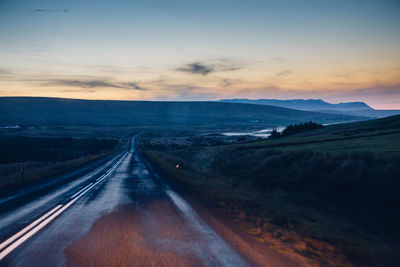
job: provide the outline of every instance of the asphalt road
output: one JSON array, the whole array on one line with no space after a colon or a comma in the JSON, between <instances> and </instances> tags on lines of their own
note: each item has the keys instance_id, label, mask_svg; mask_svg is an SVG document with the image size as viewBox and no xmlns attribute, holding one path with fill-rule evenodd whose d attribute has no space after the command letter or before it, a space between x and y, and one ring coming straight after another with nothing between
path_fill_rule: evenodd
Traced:
<instances>
[{"instance_id":1,"label":"asphalt road","mask_svg":"<svg viewBox=\"0 0 400 267\"><path fill-rule=\"evenodd\" d=\"M248 262L223 239L193 210L191 206L165 183L140 156L135 150L135 142L134 137L129 151L88 165L79 170L34 184L22 187L17 191L6 192L0 195L0 266L176 266L248 266Z\"/></svg>"}]
</instances>

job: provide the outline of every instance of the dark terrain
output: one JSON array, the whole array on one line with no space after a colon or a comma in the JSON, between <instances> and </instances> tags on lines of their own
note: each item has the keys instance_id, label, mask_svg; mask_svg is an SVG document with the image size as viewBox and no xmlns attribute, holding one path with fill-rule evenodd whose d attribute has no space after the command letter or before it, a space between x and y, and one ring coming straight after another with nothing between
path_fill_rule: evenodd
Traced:
<instances>
[{"instance_id":1,"label":"dark terrain","mask_svg":"<svg viewBox=\"0 0 400 267\"><path fill-rule=\"evenodd\" d=\"M334 104L328 103L320 99L297 99L289 100L267 99L259 99L255 100L247 99L224 99L220 102L233 103L243 103L250 104L269 105L288 108L300 110L319 112L333 114L337 114L357 116L361 116L373 118L378 118L396 115L400 114L400 110L380 110L374 109L363 102L349 102Z\"/></svg>"},{"instance_id":2,"label":"dark terrain","mask_svg":"<svg viewBox=\"0 0 400 267\"><path fill-rule=\"evenodd\" d=\"M75 195L85 186L96 186L101 193L102 185L97 185L130 144L130 153L111 176L116 178L106 186L116 199L111 210L101 208L88 195L80 205L103 219L95 222L95 217L89 217L84 230L66 251L73 262L83 264L91 252L95 258L113 262L117 256L124 261L139 255L144 262L154 258L156 263L174 261L174 250L164 255L140 250L141 244L134 245L134 254L120 253L121 246L117 246L117 254L102 255L103 248L113 249L107 242L126 235L117 229L132 229L131 222L151 233L151 228L145 218L150 214L157 222L175 221L190 233L190 227L175 213L182 200L173 204L174 195L169 195L169 189L175 189L197 207L203 205L202 217L213 229L233 246L232 255L246 254L247 260L259 265L266 260L283 265L287 262L300 262L304 265L379 265L396 266L400 261L396 253L399 248L400 233L397 227L400 223L398 210L400 183L398 176L400 163L400 115L381 119L321 126L325 124L365 119L360 117L303 111L265 105L206 102L94 101L48 98L0 98L0 126L16 125L20 128L0 128L0 170L1 174L0 189L3 195L19 188L34 188L55 182L64 195L58 195L52 185L47 193L63 202L71 195ZM252 132L282 126L292 125L276 138L265 139L255 136L228 136L221 134L227 131ZM172 225L167 237L181 244L175 237L182 233ZM49 229L40 240L46 240L46 236L58 236L65 233ZM229 257L219 259L212 250L204 255L215 257L210 262L229 261ZM43 211L53 205L32 197ZM99 246L94 252L89 249L97 240L104 240L105 248ZM65 218L73 225L80 210L71 216ZM137 132L138 152L130 141ZM93 171L95 175L79 176L82 170ZM126 196L132 199L129 207L122 206ZM37 250L50 255L51 247L44 247ZM30 205L23 196L17 205ZM147 246L149 234L139 236ZM200 259L184 256L184 263ZM102 203L108 203L109 198L101 194ZM22 246L24 254L36 250L30 246L26 252ZM59 249L66 244L57 243L54 239L55 246ZM144 208L136 209L140 199ZM33 218L28 216L21 228ZM11 228L7 228L4 237L8 237ZM25 214L25 208L21 208L17 213ZM156 243L161 240L159 236L153 236ZM52 259L57 261L59 257L55 253ZM138 232L134 231L128 235L137 236ZM227 227L232 221L237 226ZM162 205L157 207L161 195ZM11 262L20 258L14 255ZM222 218L211 219L216 214ZM152 166L160 176L153 173ZM142 158L142 153L151 164Z\"/></svg>"},{"instance_id":3,"label":"dark terrain","mask_svg":"<svg viewBox=\"0 0 400 267\"><path fill-rule=\"evenodd\" d=\"M39 126L41 127L23 127L16 129L0 129L0 174L1 178L0 183L0 189L19 186L24 183L29 183L41 179L53 176L78 167L89 162L102 158L120 151L126 147L133 130L128 128L110 129L84 126L66 127L58 126L50 127Z\"/></svg>"},{"instance_id":4,"label":"dark terrain","mask_svg":"<svg viewBox=\"0 0 400 267\"><path fill-rule=\"evenodd\" d=\"M202 213L201 217L187 202L166 183L162 177L156 174L136 149L134 136L128 146L121 152L51 178L20 186L14 190L8 190L0 193L0 266L225 266L229 267L238 266L264 265L281 266L294 265L293 259L267 248L249 250L249 245L240 234L209 214Z\"/></svg>"},{"instance_id":5,"label":"dark terrain","mask_svg":"<svg viewBox=\"0 0 400 267\"><path fill-rule=\"evenodd\" d=\"M160 138L142 139L143 148L148 159L174 181L190 189L211 205L217 207L262 242L266 242L280 251L295 251L306 256L317 264L340 265L346 264L398 266L400 259L396 252L399 248L400 234L399 230L400 218L398 210L400 182L400 115L382 119L346 124L339 124L274 139L216 146L203 145L199 142L191 142L192 137L170 137L180 142L163 144Z\"/></svg>"},{"instance_id":6,"label":"dark terrain","mask_svg":"<svg viewBox=\"0 0 400 267\"><path fill-rule=\"evenodd\" d=\"M214 102L165 102L143 101L101 101L52 98L20 97L0 97L0 126L15 125L35 126L40 125L84 125L107 126L155 126L160 127L178 125L205 125L209 128L214 127L256 127L265 126L274 127L287 124L303 122L311 120L320 123L333 123L360 120L365 118L357 116L353 116L302 111L273 106Z\"/></svg>"}]
</instances>

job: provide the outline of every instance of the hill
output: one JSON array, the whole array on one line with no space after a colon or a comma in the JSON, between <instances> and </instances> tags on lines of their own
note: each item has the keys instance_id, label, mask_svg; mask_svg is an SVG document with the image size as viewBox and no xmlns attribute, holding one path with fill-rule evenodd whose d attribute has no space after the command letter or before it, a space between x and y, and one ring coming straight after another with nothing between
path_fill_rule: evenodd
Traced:
<instances>
[{"instance_id":1,"label":"hill","mask_svg":"<svg viewBox=\"0 0 400 267\"><path fill-rule=\"evenodd\" d=\"M270 105L306 111L310 111L333 114L338 114L355 116L359 116L371 118L380 118L400 114L400 110L378 110L374 109L363 102L349 102L334 104L326 102L320 99L298 99L288 100L266 99L251 100L249 99L224 99L220 102L233 103L245 103L249 104Z\"/></svg>"},{"instance_id":2,"label":"hill","mask_svg":"<svg viewBox=\"0 0 400 267\"><path fill-rule=\"evenodd\" d=\"M353 115L351 116L360 116L372 118L381 118L395 115L400 114L400 110L380 110L370 109L366 109L364 110L353 110L349 111L331 110L315 110L315 112L329 113L332 114Z\"/></svg>"},{"instance_id":3,"label":"hill","mask_svg":"<svg viewBox=\"0 0 400 267\"><path fill-rule=\"evenodd\" d=\"M173 180L195 191L206 201L218 208L233 220L253 234L257 240L278 248L279 251L294 251L308 257L322 266L399 266L400 258L398 254L400 235L399 227L400 219L398 210L400 182L400 115L385 118L359 122L330 125L322 128L280 138L253 142L214 146L198 145L202 142L190 143L193 138L181 139L180 144L165 144L164 146L144 140L145 153L150 161ZM179 163L179 170L175 167Z\"/></svg>"},{"instance_id":4,"label":"hill","mask_svg":"<svg viewBox=\"0 0 400 267\"><path fill-rule=\"evenodd\" d=\"M320 123L333 123L358 120L364 119L363 117L302 111L273 106L214 102L167 102L145 101L116 101L94 100L85 100L54 98L28 97L1 97L0 102L0 125L101 125L112 126L135 125L169 125L174 124L185 125L218 124L222 125L259 124L266 126L275 126L308 121L314 121Z\"/></svg>"},{"instance_id":5,"label":"hill","mask_svg":"<svg viewBox=\"0 0 400 267\"><path fill-rule=\"evenodd\" d=\"M240 103L257 104L278 106L288 108L311 111L322 110L352 111L357 110L374 110L364 102L349 102L334 104L329 103L324 101L320 99L297 99L289 100L267 99L259 99L255 100L245 99L224 99L220 102Z\"/></svg>"}]
</instances>

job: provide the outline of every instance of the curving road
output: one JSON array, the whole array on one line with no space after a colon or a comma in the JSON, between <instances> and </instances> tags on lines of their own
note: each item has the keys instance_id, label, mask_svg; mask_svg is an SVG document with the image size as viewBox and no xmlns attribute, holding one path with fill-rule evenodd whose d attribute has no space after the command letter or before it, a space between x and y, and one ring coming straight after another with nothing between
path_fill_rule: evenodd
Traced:
<instances>
[{"instance_id":1,"label":"curving road","mask_svg":"<svg viewBox=\"0 0 400 267\"><path fill-rule=\"evenodd\" d=\"M250 264L200 218L191 206L159 178L135 150L135 139L132 138L130 151L92 163L76 171L28 186L22 187L19 191L3 193L0 197L0 266L177 266L246 266Z\"/></svg>"}]
</instances>

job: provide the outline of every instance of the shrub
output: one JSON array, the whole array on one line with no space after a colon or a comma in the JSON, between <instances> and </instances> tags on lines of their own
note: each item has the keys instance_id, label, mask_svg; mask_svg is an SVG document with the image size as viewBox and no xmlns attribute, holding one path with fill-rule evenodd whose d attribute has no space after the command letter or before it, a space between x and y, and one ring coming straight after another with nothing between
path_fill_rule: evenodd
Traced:
<instances>
[{"instance_id":1,"label":"shrub","mask_svg":"<svg viewBox=\"0 0 400 267\"><path fill-rule=\"evenodd\" d=\"M324 126L311 121L309 122L308 122L297 124L287 126L281 133L274 129L269 137L270 138L272 139L295 134L306 131L323 128Z\"/></svg>"}]
</instances>

